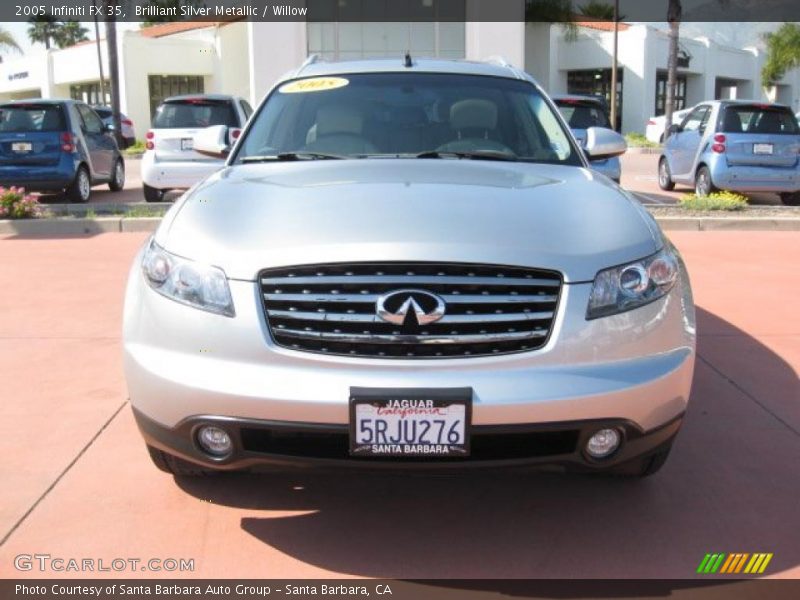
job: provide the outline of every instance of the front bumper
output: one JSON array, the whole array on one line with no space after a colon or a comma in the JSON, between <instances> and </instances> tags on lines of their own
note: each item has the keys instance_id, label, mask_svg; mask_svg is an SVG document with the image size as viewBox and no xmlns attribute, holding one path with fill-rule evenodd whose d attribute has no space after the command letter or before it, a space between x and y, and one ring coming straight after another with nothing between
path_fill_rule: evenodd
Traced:
<instances>
[{"instance_id":1,"label":"front bumper","mask_svg":"<svg viewBox=\"0 0 800 600\"><path fill-rule=\"evenodd\" d=\"M157 160L153 151L146 151L142 158L141 165L141 177L144 184L157 189L188 189L223 167L225 161L207 160L193 160L177 161Z\"/></svg>"},{"instance_id":2,"label":"front bumper","mask_svg":"<svg viewBox=\"0 0 800 600\"><path fill-rule=\"evenodd\" d=\"M231 420L239 430L242 423L273 424L283 430L315 428L342 434L349 424L349 395L351 386L410 388L472 387L473 391L472 428L477 432L510 427L533 433L553 427L586 433L593 424L606 422L621 426L630 440L642 438L681 418L687 407L695 359L694 310L685 272L667 296L640 309L588 322L585 317L591 283L565 284L549 343L539 350L495 356L428 360L354 358L301 352L276 346L270 338L256 282L232 280L230 286L237 317L227 318L181 305L156 293L144 282L137 257L129 279L124 314L124 359L130 399L146 438L156 446L192 461L204 460L193 445L191 427L199 418ZM232 468L275 459L272 452L251 453L244 448L227 467ZM536 462L576 462L578 444L557 455L521 457ZM629 453L652 448L631 443Z\"/></svg>"},{"instance_id":3,"label":"front bumper","mask_svg":"<svg viewBox=\"0 0 800 600\"><path fill-rule=\"evenodd\" d=\"M486 425L473 427L471 433L471 455L467 458L410 458L351 457L348 452L349 446L348 427L344 425L327 425L207 416L196 416L183 420L173 428L163 426L134 409L135 420L147 444L199 465L220 470L236 470L259 466L282 467L340 467L370 469L429 468L433 469L553 465L580 471L600 471L633 461L669 448L682 424L682 414L652 431L644 431L629 421L615 419L508 425ZM211 458L201 450L196 441L196 430L205 423L225 428L233 440L234 449L230 455L222 459ZM591 434L602 428L615 428L622 433L622 445L609 458L595 459L582 452Z\"/></svg>"}]
</instances>

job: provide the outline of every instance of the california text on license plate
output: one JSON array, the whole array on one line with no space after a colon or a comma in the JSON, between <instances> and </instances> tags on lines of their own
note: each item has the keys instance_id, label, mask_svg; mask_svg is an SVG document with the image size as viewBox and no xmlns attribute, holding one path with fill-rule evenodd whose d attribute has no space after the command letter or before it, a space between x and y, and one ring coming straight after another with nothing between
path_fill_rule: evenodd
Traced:
<instances>
[{"instance_id":1,"label":"california text on license plate","mask_svg":"<svg viewBox=\"0 0 800 600\"><path fill-rule=\"evenodd\" d=\"M453 458L469 456L469 427L471 418L472 388L434 388L430 389L376 388L354 388L350 389L350 452L352 456L379 457L410 457Z\"/></svg>"}]
</instances>

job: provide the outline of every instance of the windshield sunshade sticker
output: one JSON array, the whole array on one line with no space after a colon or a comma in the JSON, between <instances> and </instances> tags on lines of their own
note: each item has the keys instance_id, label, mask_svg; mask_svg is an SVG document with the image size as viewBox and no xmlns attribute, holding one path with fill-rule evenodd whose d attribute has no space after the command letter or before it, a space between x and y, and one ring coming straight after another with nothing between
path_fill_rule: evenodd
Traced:
<instances>
[{"instance_id":1,"label":"windshield sunshade sticker","mask_svg":"<svg viewBox=\"0 0 800 600\"><path fill-rule=\"evenodd\" d=\"M348 79L337 77L319 77L294 81L285 84L279 88L279 93L306 93L324 91L341 88L346 86L350 83Z\"/></svg>"}]
</instances>

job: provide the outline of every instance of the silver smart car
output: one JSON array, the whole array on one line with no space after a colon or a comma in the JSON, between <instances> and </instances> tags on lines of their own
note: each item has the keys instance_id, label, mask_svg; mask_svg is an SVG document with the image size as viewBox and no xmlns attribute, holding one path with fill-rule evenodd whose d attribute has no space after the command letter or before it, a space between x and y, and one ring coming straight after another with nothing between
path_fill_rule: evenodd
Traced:
<instances>
[{"instance_id":1,"label":"silver smart car","mask_svg":"<svg viewBox=\"0 0 800 600\"><path fill-rule=\"evenodd\" d=\"M714 101L702 103L693 108L680 125L673 125L659 162L658 182L661 189L670 190L678 183L692 185L698 195L704 196L721 189L743 192L777 192L786 205L800 205L800 170L797 163L800 158L800 126L788 107L777 104L767 104L748 101Z\"/></svg>"},{"instance_id":2,"label":"silver smart car","mask_svg":"<svg viewBox=\"0 0 800 600\"><path fill-rule=\"evenodd\" d=\"M203 131L194 140L195 151L227 157L226 166L180 198L134 260L127 289L124 319L124 362L133 411L155 464L179 476L268 465L434 468L550 464L576 470L646 476L664 464L687 407L695 357L695 316L687 274L678 253L635 199L592 169L586 158L603 159L625 152L624 140L612 131L589 127L584 152L549 98L527 74L505 64L415 60L407 59L338 63L308 62L271 89L232 149L224 125Z\"/></svg>"}]
</instances>

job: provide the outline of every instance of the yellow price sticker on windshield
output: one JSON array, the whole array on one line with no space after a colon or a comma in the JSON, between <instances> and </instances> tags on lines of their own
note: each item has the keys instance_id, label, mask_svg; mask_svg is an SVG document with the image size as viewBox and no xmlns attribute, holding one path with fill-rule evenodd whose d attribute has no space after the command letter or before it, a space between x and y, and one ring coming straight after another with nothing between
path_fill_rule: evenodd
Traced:
<instances>
[{"instance_id":1,"label":"yellow price sticker on windshield","mask_svg":"<svg viewBox=\"0 0 800 600\"><path fill-rule=\"evenodd\" d=\"M323 91L335 89L349 85L349 80L338 77L319 77L294 81L285 84L279 88L279 92L284 93L305 93Z\"/></svg>"}]
</instances>

